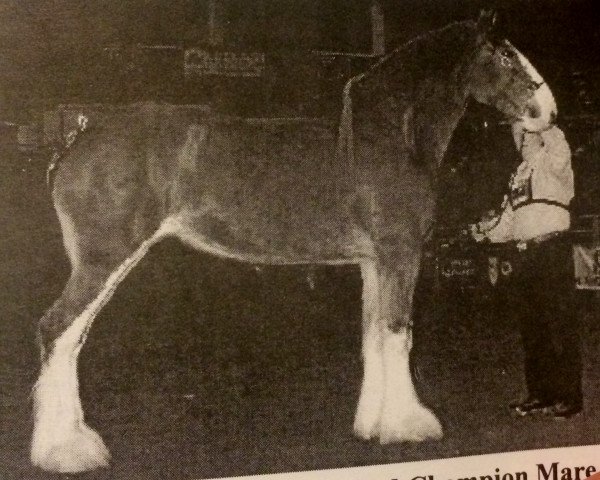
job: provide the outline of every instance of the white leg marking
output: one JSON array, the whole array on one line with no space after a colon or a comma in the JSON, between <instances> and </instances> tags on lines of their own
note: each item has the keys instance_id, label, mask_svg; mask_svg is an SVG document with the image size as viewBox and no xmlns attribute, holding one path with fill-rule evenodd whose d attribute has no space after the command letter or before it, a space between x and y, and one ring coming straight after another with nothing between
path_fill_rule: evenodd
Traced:
<instances>
[{"instance_id":1,"label":"white leg marking","mask_svg":"<svg viewBox=\"0 0 600 480\"><path fill-rule=\"evenodd\" d=\"M78 257L77 238L74 225L70 217L64 213L62 208L55 202L55 209L60 223L63 239L63 244L71 264L71 269L73 270L77 268Z\"/></svg>"},{"instance_id":2,"label":"white leg marking","mask_svg":"<svg viewBox=\"0 0 600 480\"><path fill-rule=\"evenodd\" d=\"M412 336L409 328L402 328L397 334L386 329L383 341L383 356L385 384L380 431L380 440L382 444L406 441L422 441L430 439L439 439L443 436L441 426L434 414L420 403L413 385L409 364L409 355L412 344Z\"/></svg>"},{"instance_id":3,"label":"white leg marking","mask_svg":"<svg viewBox=\"0 0 600 480\"><path fill-rule=\"evenodd\" d=\"M49 471L65 473L75 473L107 466L110 458L109 453L100 436L85 424L79 396L77 373L77 356L79 348L72 343L73 331L60 339L43 368L34 390L34 427L31 451L31 459L33 464ZM81 315L77 320L90 318L89 316Z\"/></svg>"},{"instance_id":4,"label":"white leg marking","mask_svg":"<svg viewBox=\"0 0 600 480\"><path fill-rule=\"evenodd\" d=\"M379 435L379 428L383 399L384 377L382 334L382 328L379 316L379 285L377 269L373 262L361 264L361 271L363 279L363 342L362 351L364 366L363 382L354 423L354 431L357 436L364 439L369 439Z\"/></svg>"},{"instance_id":5,"label":"white leg marking","mask_svg":"<svg viewBox=\"0 0 600 480\"><path fill-rule=\"evenodd\" d=\"M47 360L42 366L39 378L34 388L34 426L31 449L31 460L34 465L49 471L64 473L75 473L107 466L110 458L109 453L100 436L85 423L80 399L77 372L77 358L93 320L101 308L108 302L118 285L158 239L171 232L171 225L166 223L154 236L147 240L109 276L102 289L97 296L61 335L57 338Z\"/></svg>"}]
</instances>

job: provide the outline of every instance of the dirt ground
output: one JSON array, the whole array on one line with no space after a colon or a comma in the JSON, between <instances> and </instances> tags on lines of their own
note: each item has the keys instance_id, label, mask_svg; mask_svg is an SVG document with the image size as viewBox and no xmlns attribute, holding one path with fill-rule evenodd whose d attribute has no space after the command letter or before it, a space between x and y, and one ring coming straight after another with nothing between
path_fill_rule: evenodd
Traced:
<instances>
[{"instance_id":1,"label":"dirt ground","mask_svg":"<svg viewBox=\"0 0 600 480\"><path fill-rule=\"evenodd\" d=\"M447 434L441 442L386 446L354 439L351 427L360 385L360 276L355 268L324 268L316 271L315 288L311 290L304 271L296 268L256 268L203 256L170 241L157 246L129 277L97 319L81 355L80 371L82 398L88 422L102 434L114 457L111 469L76 477L86 479L187 479L377 464L546 447L600 443L600 386L598 302L592 295L580 294L580 308L585 324L585 414L565 423L544 419L513 419L505 405L522 394L522 355L511 318L494 310L489 299L453 296L443 299L424 286L419 297L413 364L417 386L424 402L438 413ZM29 466L27 449L31 428L30 390L38 369L34 333L37 320L58 295L69 272L44 179L44 162L14 157L0 165L0 429L0 480L72 478L45 474Z\"/></svg>"}]
</instances>

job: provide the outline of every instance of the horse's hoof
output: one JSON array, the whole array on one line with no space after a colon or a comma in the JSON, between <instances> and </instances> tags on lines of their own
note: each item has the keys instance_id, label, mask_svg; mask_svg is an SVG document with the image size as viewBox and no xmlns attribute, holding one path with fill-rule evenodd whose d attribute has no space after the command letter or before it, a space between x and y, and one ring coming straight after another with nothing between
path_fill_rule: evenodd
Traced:
<instances>
[{"instance_id":1,"label":"horse's hoof","mask_svg":"<svg viewBox=\"0 0 600 480\"><path fill-rule=\"evenodd\" d=\"M110 454L101 437L93 430L85 425L78 427L72 432L56 441L54 445L44 445L43 440L34 438L31 451L31 460L33 465L47 471L61 473L78 473L93 470L99 468L108 467L110 460Z\"/></svg>"},{"instance_id":2,"label":"horse's hoof","mask_svg":"<svg viewBox=\"0 0 600 480\"><path fill-rule=\"evenodd\" d=\"M353 432L359 438L365 440L370 440L379 436L381 416L381 406L380 395L362 395L358 406L354 421ZM367 394L372 391L367 390Z\"/></svg>"},{"instance_id":3,"label":"horse's hoof","mask_svg":"<svg viewBox=\"0 0 600 480\"><path fill-rule=\"evenodd\" d=\"M410 415L405 414L389 417L384 414L380 429L380 443L384 445L386 444L402 442L420 442L428 440L440 440L443 436L442 426L434 414L428 409L420 405L417 409L413 410Z\"/></svg>"},{"instance_id":4,"label":"horse's hoof","mask_svg":"<svg viewBox=\"0 0 600 480\"><path fill-rule=\"evenodd\" d=\"M357 418L354 424L353 431L355 436L363 440L370 440L379 436L379 423L375 422L369 421L365 423L359 422Z\"/></svg>"}]
</instances>

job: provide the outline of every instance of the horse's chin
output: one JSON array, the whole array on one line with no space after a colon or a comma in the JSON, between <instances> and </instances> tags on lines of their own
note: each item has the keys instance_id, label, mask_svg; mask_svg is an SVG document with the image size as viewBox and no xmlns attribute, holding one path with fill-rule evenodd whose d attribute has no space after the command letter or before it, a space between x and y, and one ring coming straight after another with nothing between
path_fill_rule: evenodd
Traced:
<instances>
[{"instance_id":1,"label":"horse's chin","mask_svg":"<svg viewBox=\"0 0 600 480\"><path fill-rule=\"evenodd\" d=\"M550 115L548 118L540 117L535 118L526 116L523 116L516 121L521 124L522 128L527 131L533 132L537 132L545 130L549 128L554 125L555 121L554 115Z\"/></svg>"},{"instance_id":2,"label":"horse's chin","mask_svg":"<svg viewBox=\"0 0 600 480\"><path fill-rule=\"evenodd\" d=\"M522 123L524 128L529 131L540 131L548 128L555 124L557 113L557 106L553 95L548 86L544 82L538 89L528 103L522 116L519 121Z\"/></svg>"}]
</instances>

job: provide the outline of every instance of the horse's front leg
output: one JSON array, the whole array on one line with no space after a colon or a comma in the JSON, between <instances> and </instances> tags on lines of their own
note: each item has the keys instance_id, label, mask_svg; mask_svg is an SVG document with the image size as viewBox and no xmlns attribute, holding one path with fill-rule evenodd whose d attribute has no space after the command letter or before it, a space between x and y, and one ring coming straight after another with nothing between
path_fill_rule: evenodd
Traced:
<instances>
[{"instance_id":1,"label":"horse's front leg","mask_svg":"<svg viewBox=\"0 0 600 480\"><path fill-rule=\"evenodd\" d=\"M369 439L379 436L384 390L383 339L383 330L380 320L379 279L377 266L375 262L366 262L361 265L361 274L363 282L362 293L362 355L364 371L361 391L354 423L354 433L362 439Z\"/></svg>"},{"instance_id":2,"label":"horse's front leg","mask_svg":"<svg viewBox=\"0 0 600 480\"><path fill-rule=\"evenodd\" d=\"M419 255L415 255L398 266L390 266L377 262L370 262L362 265L363 279L363 343L364 379L355 422L355 433L364 438L379 436L381 443L408 441L419 441L442 438L442 430L439 422L433 413L421 404L414 388L409 363L409 356L412 345L412 325L411 320L412 300L419 269Z\"/></svg>"}]
</instances>

